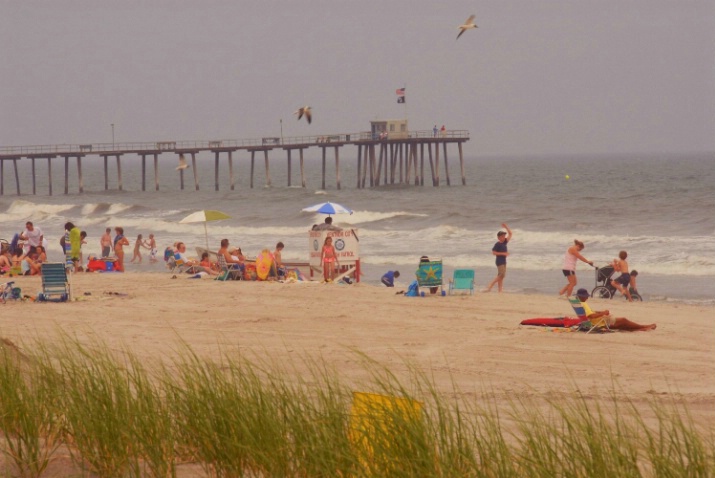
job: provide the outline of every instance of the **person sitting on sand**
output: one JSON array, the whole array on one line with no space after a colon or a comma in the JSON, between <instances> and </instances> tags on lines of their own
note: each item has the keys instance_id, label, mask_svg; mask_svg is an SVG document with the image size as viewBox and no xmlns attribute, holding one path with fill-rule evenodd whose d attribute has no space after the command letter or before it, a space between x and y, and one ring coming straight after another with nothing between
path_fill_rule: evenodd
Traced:
<instances>
[{"instance_id":1,"label":"person sitting on sand","mask_svg":"<svg viewBox=\"0 0 715 478\"><path fill-rule=\"evenodd\" d=\"M0 255L0 274L4 274L10 271L12 267L11 255L9 249L4 249Z\"/></svg>"},{"instance_id":2,"label":"person sitting on sand","mask_svg":"<svg viewBox=\"0 0 715 478\"><path fill-rule=\"evenodd\" d=\"M216 263L212 263L209 259L209 252L202 252L201 260L199 264L208 274L213 275L218 275L218 266Z\"/></svg>"},{"instance_id":3,"label":"person sitting on sand","mask_svg":"<svg viewBox=\"0 0 715 478\"><path fill-rule=\"evenodd\" d=\"M576 295L583 307L585 311L587 319L594 323L595 320L602 319L607 324L609 328L613 330L636 331L647 331L656 329L656 324L642 325L632 322L625 318L613 318L608 310L602 311L592 311L586 302L590 296L586 289L579 289Z\"/></svg>"},{"instance_id":4,"label":"person sitting on sand","mask_svg":"<svg viewBox=\"0 0 715 478\"><path fill-rule=\"evenodd\" d=\"M23 261L22 268L24 272L24 275L41 275L41 264L37 261L38 256L37 252L32 252L34 253L29 253L23 257Z\"/></svg>"}]
</instances>

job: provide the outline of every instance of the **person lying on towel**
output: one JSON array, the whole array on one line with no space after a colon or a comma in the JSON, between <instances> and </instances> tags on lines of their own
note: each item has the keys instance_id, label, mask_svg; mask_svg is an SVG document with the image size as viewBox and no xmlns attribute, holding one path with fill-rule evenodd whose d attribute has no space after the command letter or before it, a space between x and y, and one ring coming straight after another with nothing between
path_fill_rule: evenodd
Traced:
<instances>
[{"instance_id":1,"label":"person lying on towel","mask_svg":"<svg viewBox=\"0 0 715 478\"><path fill-rule=\"evenodd\" d=\"M579 289L576 295L581 302L586 314L587 318L593 323L602 318L611 330L637 331L641 331L656 330L656 324L642 325L632 322L625 318L613 318L608 310L602 311L592 311L586 302L589 297L588 291L584 289Z\"/></svg>"}]
</instances>

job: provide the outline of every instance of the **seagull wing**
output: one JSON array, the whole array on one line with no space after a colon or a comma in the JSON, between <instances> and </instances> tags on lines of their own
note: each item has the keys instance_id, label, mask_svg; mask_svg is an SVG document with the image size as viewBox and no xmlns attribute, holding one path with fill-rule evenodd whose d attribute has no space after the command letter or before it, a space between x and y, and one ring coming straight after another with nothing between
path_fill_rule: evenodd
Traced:
<instances>
[{"instance_id":1,"label":"seagull wing","mask_svg":"<svg viewBox=\"0 0 715 478\"><path fill-rule=\"evenodd\" d=\"M189 166L187 163L183 154L180 154L179 157L179 164L176 169L177 170L183 170L188 168Z\"/></svg>"},{"instance_id":2,"label":"seagull wing","mask_svg":"<svg viewBox=\"0 0 715 478\"><path fill-rule=\"evenodd\" d=\"M472 24L474 19L475 19L475 15L471 15L465 22L464 25L468 25Z\"/></svg>"},{"instance_id":3,"label":"seagull wing","mask_svg":"<svg viewBox=\"0 0 715 478\"><path fill-rule=\"evenodd\" d=\"M296 115L297 115L297 119L300 120L302 117L304 113L304 108L302 107L293 113Z\"/></svg>"},{"instance_id":4,"label":"seagull wing","mask_svg":"<svg viewBox=\"0 0 715 478\"><path fill-rule=\"evenodd\" d=\"M460 27L461 29L458 35L457 36L455 41L459 39L459 38L466 30L465 28L461 27Z\"/></svg>"},{"instance_id":5,"label":"seagull wing","mask_svg":"<svg viewBox=\"0 0 715 478\"><path fill-rule=\"evenodd\" d=\"M312 121L312 116L311 107L310 109L309 107L305 109L305 115L307 120L310 125Z\"/></svg>"}]
</instances>

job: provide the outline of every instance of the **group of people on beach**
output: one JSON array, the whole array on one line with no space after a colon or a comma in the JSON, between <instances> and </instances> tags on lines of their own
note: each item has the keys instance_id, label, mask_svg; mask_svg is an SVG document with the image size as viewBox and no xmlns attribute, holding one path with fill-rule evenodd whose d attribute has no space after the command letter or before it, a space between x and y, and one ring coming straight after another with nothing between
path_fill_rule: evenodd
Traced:
<instances>
[{"instance_id":1,"label":"group of people on beach","mask_svg":"<svg viewBox=\"0 0 715 478\"><path fill-rule=\"evenodd\" d=\"M497 268L497 275L483 291L489 293L496 284L499 293L503 291L503 284L506 273L507 257L509 256L508 243L512 240L513 234L507 223L500 224L504 230L497 231L497 240L492 249L492 253L495 257L495 264ZM576 239L573 245L568 248L563 259L562 273L567 278L567 283L559 292L560 296L570 297L577 283L576 272L576 264L579 260L592 266L594 262L585 258L580 252L585 248L584 243ZM618 277L610 281L611 285L625 296L629 301L633 301L631 290L637 293L636 279L639 272L630 269L627 261L628 253L623 250L618 253L618 258L614 259L611 264L615 272L621 273ZM381 282L388 287L394 287L394 279L400 276L399 271L389 271L381 277Z\"/></svg>"},{"instance_id":2,"label":"group of people on beach","mask_svg":"<svg viewBox=\"0 0 715 478\"><path fill-rule=\"evenodd\" d=\"M0 256L0 274L27 275L41 275L41 264L47 261L47 252L48 242L41 228L31 221L27 221L24 229L21 233L14 235L12 242L3 247ZM82 249L87 243L87 232L79 229L72 221L64 224L64 232L59 240L59 244L66 258L67 262L76 273L84 270L84 258ZM100 237L101 259L113 261L113 270L124 271L125 247L130 246L130 241L126 238L122 227L114 227L114 236L112 236L112 228L107 227L104 234ZM149 234L148 240L143 239L143 235L139 233L134 245L134 253L130 262L142 262L141 248L149 249L150 255L150 262L157 262L157 245L153 234Z\"/></svg>"},{"instance_id":3,"label":"group of people on beach","mask_svg":"<svg viewBox=\"0 0 715 478\"><path fill-rule=\"evenodd\" d=\"M264 264L269 268L266 280L276 280L286 276L286 267L282 259L282 252L285 246L280 240L273 251L267 248L263 249L254 260L247 258L240 247L231 246L229 239L225 238L220 241L220 246L215 255L215 260L211 260L213 254L208 251L202 252L200 259L193 259L186 254L186 245L182 242L176 242L172 248L167 248L165 255L167 260L173 258L174 264L179 260L183 270L191 272L200 277L204 275L217 276L223 272L227 272L230 279L246 278L248 269L257 267L257 262Z\"/></svg>"},{"instance_id":4,"label":"group of people on beach","mask_svg":"<svg viewBox=\"0 0 715 478\"><path fill-rule=\"evenodd\" d=\"M112 237L112 228L106 227L104 234L100 237L100 241L101 254L100 259L105 260L112 260L113 264L113 271L125 272L125 252L124 248L131 245L130 241L125 235L123 227L118 226L114 228L114 237ZM157 254L157 245L154 234L149 234L148 239L143 239L143 234L138 234L134 246L132 259L129 261L132 263L136 262L141 264L143 259L141 252L142 248L148 249L150 254L149 260L152 264L158 261ZM79 257L80 271L83 258ZM71 260L76 261L74 253Z\"/></svg>"},{"instance_id":5,"label":"group of people on beach","mask_svg":"<svg viewBox=\"0 0 715 478\"><path fill-rule=\"evenodd\" d=\"M31 221L26 221L24 231L14 234L11 242L3 246L0 252L0 274L17 275L42 275L42 264L48 261L47 256L48 241L42 229ZM79 230L73 223L69 222L65 224L65 233L59 240L61 247L76 258L75 271L79 266L81 259L81 246L86 243L87 232Z\"/></svg>"},{"instance_id":6,"label":"group of people on beach","mask_svg":"<svg viewBox=\"0 0 715 478\"><path fill-rule=\"evenodd\" d=\"M586 247L583 242L575 239L574 244L567 249L563 259L562 272L568 283L559 291L559 296L570 297L577 283L576 272L576 265L579 260L592 266L594 262L585 258L580 252ZM512 238L513 234L506 223L502 223L502 227L507 231L500 230L497 234L497 240L492 249L492 254L496 257L497 275L484 291L489 293L494 285L498 285L498 291L502 292L504 278L506 274L506 259L509 255L507 245ZM619 276L610 282L613 287L626 296L629 301L633 301L630 290L637 291L636 278L639 272L630 269L627 260L628 253L622 250L616 259L612 260L612 266L615 272L620 272Z\"/></svg>"}]
</instances>

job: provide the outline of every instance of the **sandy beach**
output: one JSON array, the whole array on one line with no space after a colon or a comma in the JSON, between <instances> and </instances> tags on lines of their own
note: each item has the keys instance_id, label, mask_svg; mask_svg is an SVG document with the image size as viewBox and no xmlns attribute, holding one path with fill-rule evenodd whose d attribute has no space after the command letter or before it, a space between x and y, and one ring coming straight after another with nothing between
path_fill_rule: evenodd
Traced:
<instances>
[{"instance_id":1,"label":"sandy beach","mask_svg":"<svg viewBox=\"0 0 715 478\"><path fill-rule=\"evenodd\" d=\"M39 303L12 301L0 306L0 336L27 350L35 340L52 341L64 332L85 342L97 337L118 351L125 347L148 359L167 359L176 353L181 339L202 357L215 358L231 349L278 361L300 362L301 357L322 357L339 371L343 379L361 381L365 372L356 349L401 375L410 363L428 371L442 390L452 394L452 380L463 395L481 394L487 390L499 398L537 398L579 389L589 397L608 398L615 380L618 393L637 403L658 396L669 396L687 404L697 421L715 423L715 337L713 308L672 303L628 303L622 300L592 301L595 309L609 308L613 314L644 324L657 323L657 331L589 334L518 325L523 318L574 316L567 301L554 296L486 293L463 296L412 298L396 295L394 289L357 284L351 286L313 282L289 283L195 280L154 273L99 274L81 273L71 278L75 301L68 303ZM35 295L40 289L39 277L14 278L24 294Z\"/></svg>"}]
</instances>

